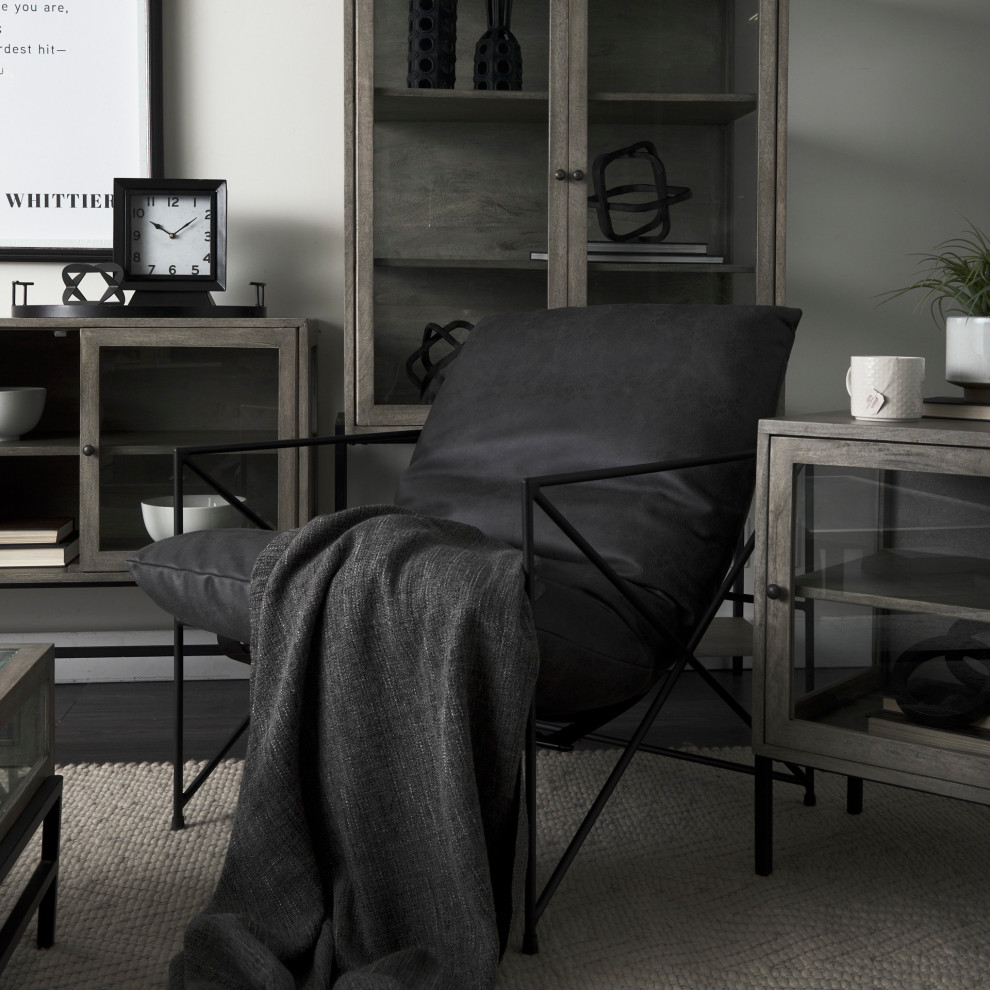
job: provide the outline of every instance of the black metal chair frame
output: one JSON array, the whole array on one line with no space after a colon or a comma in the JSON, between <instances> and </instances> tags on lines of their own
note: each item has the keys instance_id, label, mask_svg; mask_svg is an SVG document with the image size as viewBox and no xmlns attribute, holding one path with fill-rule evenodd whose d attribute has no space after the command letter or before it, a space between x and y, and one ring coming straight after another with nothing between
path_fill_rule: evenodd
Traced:
<instances>
[{"instance_id":1,"label":"black metal chair frame","mask_svg":"<svg viewBox=\"0 0 990 990\"><path fill-rule=\"evenodd\" d=\"M528 855L524 894L525 916L523 950L528 953L539 951L535 926L634 755L640 750L756 776L758 767L644 744L644 739L684 669L691 667L747 726L752 724L749 713L694 656L694 652L723 602L753 601L734 590L754 545L752 535L735 559L713 600L686 642L680 643L629 591L624 581L553 504L543 490L559 486L693 468L756 458L753 450L714 457L681 459L590 471L527 478L522 480L523 563L527 595L532 599L534 562L534 519L537 506L667 642L675 644L680 654L655 686L640 697L559 728L549 729L538 724L534 698L529 717L524 759L526 801L528 813ZM536 892L536 748L543 746L568 750L581 737L625 747L539 896ZM175 533L181 533L184 474L187 469L231 503L256 526L270 530L274 528L192 460L204 455L269 451L334 445L337 469L335 510L346 505L346 447L355 444L416 442L418 429L370 434L344 434L338 420L338 432L330 436L263 442L175 448L174 456ZM183 623L174 620L175 741L173 829L184 827L183 808L249 725L246 718L213 759L206 764L188 788L184 788L182 728L183 684ZM601 736L596 730L649 695L656 693L629 741ZM805 787L805 804L814 804L813 773L788 762L785 773L760 762L757 783L760 789L775 779ZM756 822L757 872L770 872L759 867L768 847L769 815L758 815Z\"/></svg>"}]
</instances>

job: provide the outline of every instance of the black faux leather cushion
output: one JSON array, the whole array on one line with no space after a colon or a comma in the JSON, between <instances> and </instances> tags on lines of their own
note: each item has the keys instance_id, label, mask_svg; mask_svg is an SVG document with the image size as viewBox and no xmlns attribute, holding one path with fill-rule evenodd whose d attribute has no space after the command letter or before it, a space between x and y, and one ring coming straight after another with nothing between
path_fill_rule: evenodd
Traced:
<instances>
[{"instance_id":1,"label":"black faux leather cushion","mask_svg":"<svg viewBox=\"0 0 990 990\"><path fill-rule=\"evenodd\" d=\"M584 566L552 561L537 561L535 614L542 657L536 702L542 717L559 717L611 704L646 691L653 679L652 633L606 581ZM249 589L254 562L274 534L245 528L188 533L154 543L133 554L127 561L132 577L153 601L188 624L241 643L250 643Z\"/></svg>"},{"instance_id":2,"label":"black faux leather cushion","mask_svg":"<svg viewBox=\"0 0 990 990\"><path fill-rule=\"evenodd\" d=\"M480 320L449 370L397 492L397 504L416 511L470 523L494 537L519 547L521 541L521 480L527 477L754 449L759 418L774 415L800 311L783 307L625 304L571 308L494 316ZM622 576L655 593L662 613L675 615L675 633L692 625L723 577L749 504L755 475L753 462L549 489L547 494ZM579 551L537 510L536 550L543 558L580 561Z\"/></svg>"},{"instance_id":3,"label":"black faux leather cushion","mask_svg":"<svg viewBox=\"0 0 990 990\"><path fill-rule=\"evenodd\" d=\"M646 692L656 679L657 656L670 656L669 646L599 572L585 564L537 558L534 612L540 651L540 668L536 691L536 710L542 719L565 721L576 715L634 699Z\"/></svg>"},{"instance_id":4,"label":"black faux leather cushion","mask_svg":"<svg viewBox=\"0 0 990 990\"><path fill-rule=\"evenodd\" d=\"M127 565L134 580L156 604L185 623L242 643L250 642L249 589L252 568L258 556L274 537L274 533L266 530L235 528L185 533L150 544L130 556Z\"/></svg>"}]
</instances>

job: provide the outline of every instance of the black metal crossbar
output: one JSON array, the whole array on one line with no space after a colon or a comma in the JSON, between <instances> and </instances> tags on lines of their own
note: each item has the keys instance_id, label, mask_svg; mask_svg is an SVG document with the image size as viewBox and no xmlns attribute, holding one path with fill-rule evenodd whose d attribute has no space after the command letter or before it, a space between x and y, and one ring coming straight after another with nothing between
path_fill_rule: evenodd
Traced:
<instances>
[{"instance_id":1,"label":"black metal crossbar","mask_svg":"<svg viewBox=\"0 0 990 990\"><path fill-rule=\"evenodd\" d=\"M527 478L522 482L523 510L522 546L526 593L533 600L535 561L535 506L539 508L669 645L675 659L665 673L643 717L628 742L600 737L601 741L618 742L624 749L538 897L536 893L536 749L539 744L535 706L531 706L525 758L527 808L529 812L528 855L525 883L523 952L538 952L537 923L635 754L641 749L747 774L756 774L754 766L656 747L644 747L644 739L683 671L688 665L701 673L704 679L747 725L751 725L751 715L714 679L693 654L723 602L744 597L732 591L756 541L752 535L724 578L716 594L685 643L677 637L632 594L626 583L543 492L543 488L675 471L755 459L755 451L740 451L714 457L686 458L587 471ZM773 777L804 786L808 795L814 777L800 768L787 763L789 774L775 773ZM550 736L554 744L569 740L565 734Z\"/></svg>"},{"instance_id":2,"label":"black metal crossbar","mask_svg":"<svg viewBox=\"0 0 990 990\"><path fill-rule=\"evenodd\" d=\"M182 507L186 473L187 469L216 492L255 526L268 531L275 528L196 462L195 458L218 454L251 453L308 447L334 446L339 451L345 451L347 446L371 444L415 442L421 432L417 429L385 432L372 434L346 434L340 428L337 433L327 436L266 441L177 447L173 453L174 533L182 533ZM186 647L184 643L184 624L175 618L173 632L173 702L174 710L173 791L172 830L184 828L184 808L216 767L250 725L248 716L235 729L217 753L199 772L187 787L184 778L184 660L186 656L206 652L200 647ZM346 459L337 460L335 507L341 508L346 498Z\"/></svg>"},{"instance_id":3,"label":"black metal crossbar","mask_svg":"<svg viewBox=\"0 0 990 990\"><path fill-rule=\"evenodd\" d=\"M668 644L675 659L656 688L647 710L628 742L595 733L602 723L580 725L571 738L566 727L544 741L564 749L579 737L624 746L617 762L539 896L536 892L536 834L535 829L537 724L534 697L531 707L524 759L527 804L530 820L525 897L524 952L537 952L536 924L636 752L641 750L753 775L754 766L644 744L644 739L684 669L691 666L744 723L751 724L750 715L694 656L694 652L724 600L739 604L754 600L738 590L742 569L753 548L753 537L742 547L718 592L685 643L681 641L630 592L628 585L550 500L543 489L568 485L704 467L755 459L755 451L740 451L714 457L689 458L527 478L522 481L522 549L526 591L532 601L534 564L534 522L536 506L551 520ZM273 529L191 459L202 455L280 450L289 448L335 446L338 456L336 509L345 508L340 475L347 461L339 456L348 446L380 443L415 442L419 429L370 434L348 434L341 432L322 437L175 448L175 533L181 532L181 511L184 471L189 469L255 524L266 529ZM248 725L246 719L214 760L207 764L189 787L183 789L181 716L183 675L181 623L177 619L174 654L177 716L173 828L183 828L183 807ZM772 772L772 778L805 786L806 803L813 803L813 775L801 768L787 763L788 773Z\"/></svg>"}]
</instances>

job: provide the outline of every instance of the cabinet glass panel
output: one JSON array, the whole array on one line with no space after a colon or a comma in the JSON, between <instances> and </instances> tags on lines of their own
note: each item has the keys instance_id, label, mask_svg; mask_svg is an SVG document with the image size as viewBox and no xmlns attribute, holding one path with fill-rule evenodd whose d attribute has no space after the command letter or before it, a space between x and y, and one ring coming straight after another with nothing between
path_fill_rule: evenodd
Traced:
<instances>
[{"instance_id":1,"label":"cabinet glass panel","mask_svg":"<svg viewBox=\"0 0 990 990\"><path fill-rule=\"evenodd\" d=\"M0 839L14 825L10 813L22 804L28 792L36 791L40 776L51 769L51 743L49 732L50 687L41 661L25 676L11 676L19 658L17 648L0 647Z\"/></svg>"},{"instance_id":2,"label":"cabinet glass panel","mask_svg":"<svg viewBox=\"0 0 990 990\"><path fill-rule=\"evenodd\" d=\"M990 754L990 478L951 474L853 468L802 464L794 472L794 640L790 718L842 727L859 733L959 751Z\"/></svg>"},{"instance_id":3,"label":"cabinet glass panel","mask_svg":"<svg viewBox=\"0 0 990 990\"><path fill-rule=\"evenodd\" d=\"M755 302L757 156L756 152L757 71L759 51L759 2L734 0L625 0L588 0L587 145L589 209L587 213L588 303L643 302ZM669 196L690 196L659 206L663 189Z\"/></svg>"},{"instance_id":4,"label":"cabinet glass panel","mask_svg":"<svg viewBox=\"0 0 990 990\"><path fill-rule=\"evenodd\" d=\"M103 346L99 349L100 403L99 484L99 551L129 550L150 542L142 517L141 503L144 499L173 494L172 450L175 446L272 440L277 439L279 351L275 348ZM247 498L251 506L273 525L277 522L277 466L275 453L215 455L197 462L233 493ZM185 478L186 491L192 495L212 491L188 471Z\"/></svg>"},{"instance_id":5,"label":"cabinet glass panel","mask_svg":"<svg viewBox=\"0 0 990 990\"><path fill-rule=\"evenodd\" d=\"M72 453L78 453L80 385L79 367L80 339L78 329L62 329L54 331L46 326L35 329L4 329L0 337L2 383L46 387L45 403L40 422L22 439L38 446L52 445L62 441L71 446Z\"/></svg>"},{"instance_id":6,"label":"cabinet glass panel","mask_svg":"<svg viewBox=\"0 0 990 990\"><path fill-rule=\"evenodd\" d=\"M422 393L406 364L421 345L428 323L444 327L454 321L473 323L488 313L546 306L547 265L530 254L547 250L548 195L547 178L549 7L546 3L513 5L510 27L522 54L522 91L474 89L474 48L487 30L484 2L457 4L455 42L436 27L444 22L441 0L412 5L424 15L410 17L410 0L377 0L374 4L373 153L360 144L358 171L365 181L371 168L373 204L362 199L357 208L364 216L373 213L373 267L360 269L362 278L374 279L369 298L374 329L372 393L376 404L419 404ZM431 69L441 61L438 52L447 43L456 45L452 87ZM441 342L430 356L436 362L451 349ZM410 43L417 52L410 83ZM417 361L412 374L422 380L423 366ZM371 369L363 367L358 371L366 382Z\"/></svg>"}]
</instances>

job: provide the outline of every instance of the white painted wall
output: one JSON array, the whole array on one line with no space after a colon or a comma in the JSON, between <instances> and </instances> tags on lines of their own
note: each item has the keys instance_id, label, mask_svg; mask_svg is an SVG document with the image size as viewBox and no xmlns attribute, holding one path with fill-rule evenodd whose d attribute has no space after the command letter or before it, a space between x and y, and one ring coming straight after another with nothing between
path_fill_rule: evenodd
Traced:
<instances>
[{"instance_id":1,"label":"white painted wall","mask_svg":"<svg viewBox=\"0 0 990 990\"><path fill-rule=\"evenodd\" d=\"M958 232L961 214L990 227L986 163L990 147L990 5L984 0L791 0L787 301L805 309L788 381L788 412L843 407L846 360L852 353L901 353L927 356L929 391L945 392L942 335L905 300L876 309L874 295L912 279L915 261L908 256ZM311 318L318 325L321 426L330 429L342 395L343 226L342 0L238 0L166 0L165 7L165 174L229 180L229 286L224 302L252 302L251 280L266 280L269 312ZM0 596L0 639L20 632L64 642L71 633L104 643L109 628L120 642L137 641L153 628L166 640L170 622L135 589L4 591ZM59 678L120 679L169 676L166 662L60 661ZM389 499L401 452L359 450L355 474L362 494L376 501ZM36 265L0 263L0 290L13 279L33 281L32 300L60 298L61 264ZM197 665L201 674L214 677L221 669L219 661Z\"/></svg>"}]
</instances>

